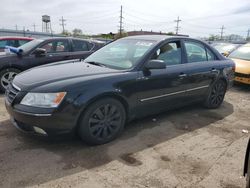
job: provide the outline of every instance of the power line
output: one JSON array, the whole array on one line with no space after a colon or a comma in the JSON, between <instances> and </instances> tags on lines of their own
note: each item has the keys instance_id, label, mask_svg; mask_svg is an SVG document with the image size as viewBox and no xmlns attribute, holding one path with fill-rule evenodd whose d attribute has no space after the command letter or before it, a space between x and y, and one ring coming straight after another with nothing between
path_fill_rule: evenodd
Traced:
<instances>
[{"instance_id":1,"label":"power line","mask_svg":"<svg viewBox=\"0 0 250 188\"><path fill-rule=\"evenodd\" d=\"M224 30L225 28L223 24L221 28L219 29L221 29L220 36L221 41L223 38Z\"/></svg>"},{"instance_id":2,"label":"power line","mask_svg":"<svg viewBox=\"0 0 250 188\"><path fill-rule=\"evenodd\" d=\"M66 23L65 25L66 19L63 18L63 15L61 19L58 20L62 23L59 25L61 25L63 29L63 33L65 33L65 29Z\"/></svg>"},{"instance_id":3,"label":"power line","mask_svg":"<svg viewBox=\"0 0 250 188\"><path fill-rule=\"evenodd\" d=\"M176 28L176 34L178 34L180 27L179 26L179 22L182 20L179 19L179 15L177 19L178 20L175 20L173 21L177 23Z\"/></svg>"}]
</instances>

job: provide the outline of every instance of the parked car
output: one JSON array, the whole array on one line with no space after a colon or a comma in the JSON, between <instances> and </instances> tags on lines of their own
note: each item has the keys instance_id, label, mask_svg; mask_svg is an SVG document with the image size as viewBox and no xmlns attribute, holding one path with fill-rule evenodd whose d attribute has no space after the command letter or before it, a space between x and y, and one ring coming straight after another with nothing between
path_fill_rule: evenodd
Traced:
<instances>
[{"instance_id":1,"label":"parked car","mask_svg":"<svg viewBox=\"0 0 250 188\"><path fill-rule=\"evenodd\" d=\"M0 52L3 52L5 48L5 46L6 46L18 47L26 43L31 41L32 39L33 41L33 38L25 37L0 37Z\"/></svg>"},{"instance_id":2,"label":"parked car","mask_svg":"<svg viewBox=\"0 0 250 188\"><path fill-rule=\"evenodd\" d=\"M243 174L246 178L246 188L249 188L250 186L250 138L248 141L247 150L246 148L245 158Z\"/></svg>"},{"instance_id":3,"label":"parked car","mask_svg":"<svg viewBox=\"0 0 250 188\"><path fill-rule=\"evenodd\" d=\"M212 44L211 44L215 49L219 51L222 55L227 56L236 49L243 44L228 43L214 43Z\"/></svg>"},{"instance_id":4,"label":"parked car","mask_svg":"<svg viewBox=\"0 0 250 188\"><path fill-rule=\"evenodd\" d=\"M204 42L187 37L156 35L136 36L123 38L108 44L91 55L83 61L70 61L63 63L56 63L34 68L17 75L7 89L5 102L7 110L15 126L22 130L27 132L51 136L66 133L77 133L86 142L90 144L104 144L116 138L122 131L126 122L130 120L195 102L201 102L208 108L218 108L222 103L227 89L233 84L234 62L224 57Z\"/></svg>"},{"instance_id":5,"label":"parked car","mask_svg":"<svg viewBox=\"0 0 250 188\"><path fill-rule=\"evenodd\" d=\"M67 38L63 37L61 38L56 38L36 39L30 42L23 45L16 49L10 49L13 53L5 55L0 55L0 91L4 91L11 80L19 73L30 68L37 66L59 61L82 58L83 59L104 45L104 43L92 40L86 40L74 38Z\"/></svg>"},{"instance_id":6,"label":"parked car","mask_svg":"<svg viewBox=\"0 0 250 188\"><path fill-rule=\"evenodd\" d=\"M235 81L238 82L246 84L250 84L250 43L249 43L240 47L231 53L228 57L232 59L235 63L236 64L235 77Z\"/></svg>"}]
</instances>

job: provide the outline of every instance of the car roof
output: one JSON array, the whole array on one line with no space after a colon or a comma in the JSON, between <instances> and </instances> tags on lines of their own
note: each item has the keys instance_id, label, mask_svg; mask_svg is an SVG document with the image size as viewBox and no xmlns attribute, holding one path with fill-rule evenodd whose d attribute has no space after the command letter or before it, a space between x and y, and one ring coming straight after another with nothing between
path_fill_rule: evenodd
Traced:
<instances>
[{"instance_id":1,"label":"car roof","mask_svg":"<svg viewBox=\"0 0 250 188\"><path fill-rule=\"evenodd\" d=\"M56 39L54 40L59 39L73 39L80 40L91 41L95 41L95 40L83 38L68 37L42 37L44 38L40 38L38 39L45 40L51 40Z\"/></svg>"},{"instance_id":2,"label":"car roof","mask_svg":"<svg viewBox=\"0 0 250 188\"><path fill-rule=\"evenodd\" d=\"M172 38L186 38L191 39L191 38L187 36L175 35L170 35L172 36L168 35L137 35L135 36L130 36L123 38L126 39L131 39L146 40L151 40L160 41Z\"/></svg>"},{"instance_id":3,"label":"car roof","mask_svg":"<svg viewBox=\"0 0 250 188\"><path fill-rule=\"evenodd\" d=\"M26 37L12 36L3 36L5 37L0 37L0 40L5 40L14 39L18 39L16 40L21 39L27 40L31 40L35 39L30 37Z\"/></svg>"}]
</instances>

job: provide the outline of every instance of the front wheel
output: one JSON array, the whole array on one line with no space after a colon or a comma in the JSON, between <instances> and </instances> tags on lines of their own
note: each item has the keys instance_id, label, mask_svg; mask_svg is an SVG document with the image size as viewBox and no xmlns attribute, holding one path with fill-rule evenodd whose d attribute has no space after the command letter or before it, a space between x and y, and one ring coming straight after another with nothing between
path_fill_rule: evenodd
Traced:
<instances>
[{"instance_id":1,"label":"front wheel","mask_svg":"<svg viewBox=\"0 0 250 188\"><path fill-rule=\"evenodd\" d=\"M13 68L9 68L2 70L0 73L0 91L3 92L5 91L7 87L10 82L11 81L12 81L17 74L21 72L20 70Z\"/></svg>"},{"instance_id":2,"label":"front wheel","mask_svg":"<svg viewBox=\"0 0 250 188\"><path fill-rule=\"evenodd\" d=\"M222 80L219 80L213 84L209 90L209 92L206 99L204 104L205 106L206 107L212 109L218 108L222 103L223 102L227 87L226 82Z\"/></svg>"},{"instance_id":3,"label":"front wheel","mask_svg":"<svg viewBox=\"0 0 250 188\"><path fill-rule=\"evenodd\" d=\"M117 137L123 130L126 118L126 115L124 107L118 100L111 98L105 98L100 100L99 100L90 105L84 113L80 121L79 129L78 129L80 137L87 143L93 145L103 144L111 141Z\"/></svg>"}]
</instances>

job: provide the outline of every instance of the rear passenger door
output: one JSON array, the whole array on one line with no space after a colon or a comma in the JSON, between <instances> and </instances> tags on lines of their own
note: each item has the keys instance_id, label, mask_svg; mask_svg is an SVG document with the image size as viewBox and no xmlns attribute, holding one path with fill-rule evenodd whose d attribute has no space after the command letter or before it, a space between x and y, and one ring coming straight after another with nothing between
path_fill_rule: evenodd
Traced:
<instances>
[{"instance_id":1,"label":"rear passenger door","mask_svg":"<svg viewBox=\"0 0 250 188\"><path fill-rule=\"evenodd\" d=\"M186 85L187 94L186 97L188 97L190 101L191 99L196 100L198 95L199 96L203 96L205 94L213 80L216 78L220 71L216 69L216 56L209 48L209 47L198 41L194 40L184 40L183 43L184 43L186 58L186 78L185 78L189 84Z\"/></svg>"},{"instance_id":2,"label":"rear passenger door","mask_svg":"<svg viewBox=\"0 0 250 188\"><path fill-rule=\"evenodd\" d=\"M71 55L71 59L84 59L89 56L92 52L92 50L94 46L95 45L87 41L83 40L72 39L72 51L73 51Z\"/></svg>"}]
</instances>

